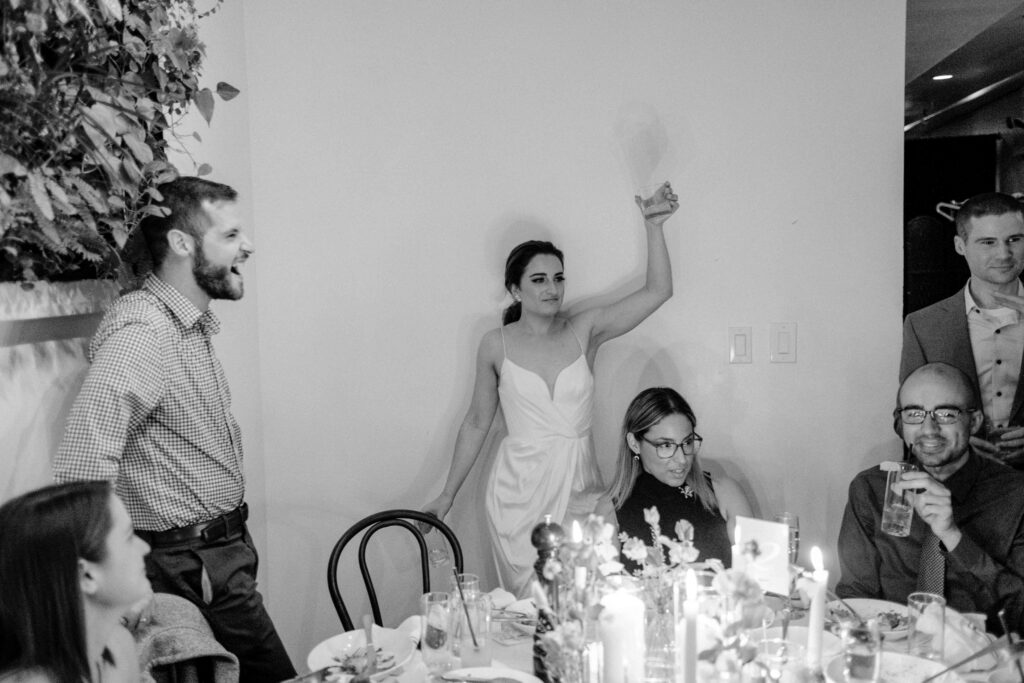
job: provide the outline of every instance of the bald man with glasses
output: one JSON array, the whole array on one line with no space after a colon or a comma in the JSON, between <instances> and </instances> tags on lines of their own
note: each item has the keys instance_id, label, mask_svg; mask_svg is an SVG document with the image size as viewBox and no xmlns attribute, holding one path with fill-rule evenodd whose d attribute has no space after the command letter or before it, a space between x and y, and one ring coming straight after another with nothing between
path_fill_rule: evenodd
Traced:
<instances>
[{"instance_id":1,"label":"bald man with glasses","mask_svg":"<svg viewBox=\"0 0 1024 683\"><path fill-rule=\"evenodd\" d=\"M944 363L929 363L910 373L901 386L894 415L894 426L920 470L903 474L895 489L910 491L915 512L909 537L890 536L880 529L887 474L876 467L860 472L851 483L838 543L842 577L835 588L839 597L877 598L905 604L910 593L921 590L942 594L950 607L962 612L984 612L989 632L1003 633L997 613L1004 608L1011 630L1024 631L1024 474L971 449L971 436L981 428L984 420L972 380L960 370Z\"/></svg>"}]
</instances>

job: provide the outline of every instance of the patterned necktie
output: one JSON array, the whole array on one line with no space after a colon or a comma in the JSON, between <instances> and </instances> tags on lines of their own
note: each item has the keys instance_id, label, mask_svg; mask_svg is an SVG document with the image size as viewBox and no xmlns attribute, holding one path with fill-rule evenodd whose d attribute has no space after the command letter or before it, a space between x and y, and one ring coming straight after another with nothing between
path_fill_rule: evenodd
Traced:
<instances>
[{"instance_id":1,"label":"patterned necktie","mask_svg":"<svg viewBox=\"0 0 1024 683\"><path fill-rule=\"evenodd\" d=\"M939 548L940 541L934 533L929 530L921 548L917 586L918 591L934 593L944 597L945 565L945 559Z\"/></svg>"}]
</instances>

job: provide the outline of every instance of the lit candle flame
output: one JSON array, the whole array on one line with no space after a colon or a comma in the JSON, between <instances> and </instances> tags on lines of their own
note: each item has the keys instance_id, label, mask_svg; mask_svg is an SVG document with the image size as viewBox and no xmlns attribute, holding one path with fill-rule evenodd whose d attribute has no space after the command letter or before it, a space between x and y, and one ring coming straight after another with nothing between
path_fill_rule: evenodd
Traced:
<instances>
[{"instance_id":1,"label":"lit candle flame","mask_svg":"<svg viewBox=\"0 0 1024 683\"><path fill-rule=\"evenodd\" d=\"M810 553L811 562L815 572L819 572L824 570L822 552L818 546L813 546Z\"/></svg>"},{"instance_id":2,"label":"lit candle flame","mask_svg":"<svg viewBox=\"0 0 1024 683\"><path fill-rule=\"evenodd\" d=\"M571 530L571 541L574 543L580 543L582 540L582 530L578 520L573 520Z\"/></svg>"}]
</instances>

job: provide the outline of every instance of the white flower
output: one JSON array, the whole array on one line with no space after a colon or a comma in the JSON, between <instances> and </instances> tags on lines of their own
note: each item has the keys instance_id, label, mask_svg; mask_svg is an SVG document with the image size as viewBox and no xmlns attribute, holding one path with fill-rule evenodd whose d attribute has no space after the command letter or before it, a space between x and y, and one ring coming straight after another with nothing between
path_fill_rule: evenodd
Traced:
<instances>
[{"instance_id":1,"label":"white flower","mask_svg":"<svg viewBox=\"0 0 1024 683\"><path fill-rule=\"evenodd\" d=\"M639 563L644 561L647 557L647 547L641 540L634 538L630 538L623 544L622 553L629 559Z\"/></svg>"},{"instance_id":2,"label":"white flower","mask_svg":"<svg viewBox=\"0 0 1024 683\"><path fill-rule=\"evenodd\" d=\"M605 562L613 560L619 555L618 550L609 542L607 543L601 543L594 546L594 552L601 561Z\"/></svg>"},{"instance_id":3,"label":"white flower","mask_svg":"<svg viewBox=\"0 0 1024 683\"><path fill-rule=\"evenodd\" d=\"M675 533L678 540L692 542L694 537L694 526L685 519L680 519L675 526Z\"/></svg>"},{"instance_id":4,"label":"white flower","mask_svg":"<svg viewBox=\"0 0 1024 683\"><path fill-rule=\"evenodd\" d=\"M543 577L549 581L554 580L563 570L562 563L552 558L547 560L543 568Z\"/></svg>"},{"instance_id":5,"label":"white flower","mask_svg":"<svg viewBox=\"0 0 1024 683\"><path fill-rule=\"evenodd\" d=\"M653 526L660 524L660 516L656 506L649 508L645 508L643 512L645 521L648 525Z\"/></svg>"},{"instance_id":6,"label":"white flower","mask_svg":"<svg viewBox=\"0 0 1024 683\"><path fill-rule=\"evenodd\" d=\"M673 565L686 564L696 561L699 555L699 551L690 544L676 543L668 543L669 551L669 562Z\"/></svg>"},{"instance_id":7,"label":"white flower","mask_svg":"<svg viewBox=\"0 0 1024 683\"><path fill-rule=\"evenodd\" d=\"M621 573L624 569L624 565L620 562L612 560L601 563L598 567L598 569L603 576L608 576Z\"/></svg>"}]
</instances>

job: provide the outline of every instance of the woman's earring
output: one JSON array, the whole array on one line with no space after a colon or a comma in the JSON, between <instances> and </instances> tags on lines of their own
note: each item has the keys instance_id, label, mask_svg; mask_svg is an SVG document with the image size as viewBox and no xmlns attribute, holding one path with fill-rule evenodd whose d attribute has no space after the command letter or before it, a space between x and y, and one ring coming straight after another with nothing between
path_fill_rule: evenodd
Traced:
<instances>
[{"instance_id":1,"label":"woman's earring","mask_svg":"<svg viewBox=\"0 0 1024 683\"><path fill-rule=\"evenodd\" d=\"M633 460L639 462L640 458L639 459L639 455L635 454L633 456Z\"/></svg>"}]
</instances>

